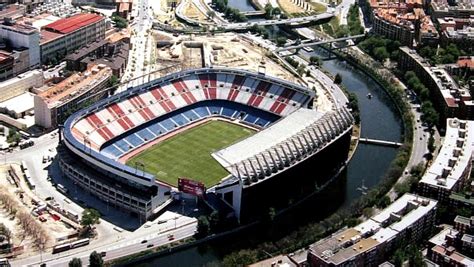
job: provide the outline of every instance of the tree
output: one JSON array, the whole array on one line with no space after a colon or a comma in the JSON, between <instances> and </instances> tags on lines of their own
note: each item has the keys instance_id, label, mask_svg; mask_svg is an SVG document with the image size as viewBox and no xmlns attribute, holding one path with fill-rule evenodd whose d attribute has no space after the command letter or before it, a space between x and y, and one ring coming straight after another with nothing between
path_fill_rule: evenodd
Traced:
<instances>
[{"instance_id":1,"label":"tree","mask_svg":"<svg viewBox=\"0 0 474 267\"><path fill-rule=\"evenodd\" d=\"M319 66L321 65L321 59L317 56L311 56L310 59L310 63L314 65Z\"/></svg>"},{"instance_id":2,"label":"tree","mask_svg":"<svg viewBox=\"0 0 474 267\"><path fill-rule=\"evenodd\" d=\"M267 19L271 19L273 16L273 8L271 4L269 3L267 3L264 8L265 14L265 18Z\"/></svg>"},{"instance_id":3,"label":"tree","mask_svg":"<svg viewBox=\"0 0 474 267\"><path fill-rule=\"evenodd\" d=\"M82 214L81 222L80 222L82 226L86 227L89 232L91 230L93 225L101 223L100 222L100 214L97 210L93 209L85 209Z\"/></svg>"},{"instance_id":4,"label":"tree","mask_svg":"<svg viewBox=\"0 0 474 267\"><path fill-rule=\"evenodd\" d=\"M342 81L342 77L338 72L335 76L334 81L335 84L340 84Z\"/></svg>"},{"instance_id":5,"label":"tree","mask_svg":"<svg viewBox=\"0 0 474 267\"><path fill-rule=\"evenodd\" d=\"M112 75L109 80L109 87L112 87L118 84L119 82L118 77L114 75Z\"/></svg>"},{"instance_id":6,"label":"tree","mask_svg":"<svg viewBox=\"0 0 474 267\"><path fill-rule=\"evenodd\" d=\"M95 251L94 251L90 254L89 261L89 266L92 267L100 267L104 266L104 262L101 255Z\"/></svg>"},{"instance_id":7,"label":"tree","mask_svg":"<svg viewBox=\"0 0 474 267\"><path fill-rule=\"evenodd\" d=\"M366 218L370 218L373 214L374 211L373 208L367 207L368 208L364 208L362 212L362 213Z\"/></svg>"},{"instance_id":8,"label":"tree","mask_svg":"<svg viewBox=\"0 0 474 267\"><path fill-rule=\"evenodd\" d=\"M77 258L73 258L70 262L69 260L68 266L71 267L82 267L82 263L81 259Z\"/></svg>"},{"instance_id":9,"label":"tree","mask_svg":"<svg viewBox=\"0 0 474 267\"><path fill-rule=\"evenodd\" d=\"M387 195L386 195L384 195L379 201L378 200L377 207L382 208L386 208L389 204L390 206L391 200Z\"/></svg>"},{"instance_id":10,"label":"tree","mask_svg":"<svg viewBox=\"0 0 474 267\"><path fill-rule=\"evenodd\" d=\"M392 260L395 266L399 267L402 266L404 261L405 261L405 257L406 257L404 252L403 249L397 249L392 257Z\"/></svg>"},{"instance_id":11,"label":"tree","mask_svg":"<svg viewBox=\"0 0 474 267\"><path fill-rule=\"evenodd\" d=\"M280 37L277 37L275 41L276 41L277 46L281 47L285 45L287 41L287 38L283 36L278 36Z\"/></svg>"},{"instance_id":12,"label":"tree","mask_svg":"<svg viewBox=\"0 0 474 267\"><path fill-rule=\"evenodd\" d=\"M430 136L428 140L428 149L430 153L433 153L435 150L436 149L435 142L433 135L430 134Z\"/></svg>"},{"instance_id":13,"label":"tree","mask_svg":"<svg viewBox=\"0 0 474 267\"><path fill-rule=\"evenodd\" d=\"M119 16L115 15L114 14L111 18L113 22L114 22L116 27L120 29L126 28L128 25L128 24L127 20Z\"/></svg>"},{"instance_id":14,"label":"tree","mask_svg":"<svg viewBox=\"0 0 474 267\"><path fill-rule=\"evenodd\" d=\"M21 136L15 128L9 128L9 132L7 138L7 142L11 144L16 144L21 140Z\"/></svg>"},{"instance_id":15,"label":"tree","mask_svg":"<svg viewBox=\"0 0 474 267\"><path fill-rule=\"evenodd\" d=\"M205 216L201 216L199 217L198 218L197 232L196 235L200 238L205 237L209 234L210 230L210 224L208 218Z\"/></svg>"},{"instance_id":16,"label":"tree","mask_svg":"<svg viewBox=\"0 0 474 267\"><path fill-rule=\"evenodd\" d=\"M390 56L390 55L385 47L376 47L373 52L374 56L378 61L382 62Z\"/></svg>"},{"instance_id":17,"label":"tree","mask_svg":"<svg viewBox=\"0 0 474 267\"><path fill-rule=\"evenodd\" d=\"M215 11L210 10L207 12L207 16L211 19L213 19L217 16L216 15Z\"/></svg>"}]
</instances>

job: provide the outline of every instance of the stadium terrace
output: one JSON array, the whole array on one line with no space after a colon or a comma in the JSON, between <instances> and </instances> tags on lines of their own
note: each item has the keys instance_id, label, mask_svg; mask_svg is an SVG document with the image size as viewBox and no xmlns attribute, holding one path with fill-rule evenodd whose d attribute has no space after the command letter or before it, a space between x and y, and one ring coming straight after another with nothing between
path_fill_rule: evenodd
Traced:
<instances>
[{"instance_id":1,"label":"stadium terrace","mask_svg":"<svg viewBox=\"0 0 474 267\"><path fill-rule=\"evenodd\" d=\"M158 149L162 143L183 135L201 125L215 121L223 121L234 127L249 129L249 133L245 139L226 140L231 143L225 147L218 147L209 160L214 161L228 172L224 177L219 177L208 186L207 194L211 194L232 207L237 218L242 216L246 201L255 197L253 191L245 189L273 180L277 181L292 171L298 170L297 166L304 162L311 163L316 155L323 154L334 163L322 162L323 166L333 169L338 168L347 156L353 119L345 107L323 113L312 108L315 93L301 86L260 73L228 68L204 68L178 72L135 87L97 103L72 115L66 122L63 129L64 145L59 149L62 154L60 165L66 175L82 187L100 198L119 207L138 214L146 219L152 217L177 190L175 181L160 178L168 172L164 167L155 172L149 172L154 162L135 161L132 165L127 161L153 148ZM341 157L332 157L332 153L345 154ZM179 164L180 158L172 160Z\"/></svg>"}]
</instances>

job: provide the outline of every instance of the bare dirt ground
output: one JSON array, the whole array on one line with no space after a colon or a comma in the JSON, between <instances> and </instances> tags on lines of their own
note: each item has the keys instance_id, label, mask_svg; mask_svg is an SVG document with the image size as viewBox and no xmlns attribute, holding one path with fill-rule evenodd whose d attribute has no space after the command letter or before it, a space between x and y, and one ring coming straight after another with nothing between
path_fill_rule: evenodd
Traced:
<instances>
[{"instance_id":1,"label":"bare dirt ground","mask_svg":"<svg viewBox=\"0 0 474 267\"><path fill-rule=\"evenodd\" d=\"M35 196L34 192L30 190L24 179L19 165L2 165L0 168L0 199L0 223L3 223L12 233L12 240L13 247L24 248L19 250L24 255L30 255L38 252L38 247L35 243L32 233L29 233L21 223L21 216L28 216L31 221L30 223L37 226L26 227L29 229L36 227L38 228L36 232L40 232L44 231L46 238L44 245L46 249L55 245L58 239L62 238L74 233L74 230L59 220L55 221L50 214L45 211L40 215L36 216L31 212L38 206L33 203L46 203ZM7 206L13 207L14 212L9 212ZM18 175L9 175L8 170L11 169L10 173L15 173ZM41 222L38 217L42 217L45 221ZM10 204L5 203L7 198Z\"/></svg>"},{"instance_id":2,"label":"bare dirt ground","mask_svg":"<svg viewBox=\"0 0 474 267\"><path fill-rule=\"evenodd\" d=\"M184 15L190 18L200 21L207 21L207 17L198 9L194 3L188 1L185 8L184 13Z\"/></svg>"},{"instance_id":3,"label":"bare dirt ground","mask_svg":"<svg viewBox=\"0 0 474 267\"><path fill-rule=\"evenodd\" d=\"M255 71L262 71L273 76L298 83L298 79L291 74L278 64L266 56L267 51L262 48L243 39L233 33L229 33L203 36L193 35L184 35L173 37L165 37L161 34L157 33L155 37L159 41L170 41L172 45L157 49L156 58L156 62L163 65L172 64L182 69L203 67L203 63L202 46L204 45L207 52L210 56L210 63L215 66L232 67Z\"/></svg>"},{"instance_id":4,"label":"bare dirt ground","mask_svg":"<svg viewBox=\"0 0 474 267\"><path fill-rule=\"evenodd\" d=\"M295 14L307 12L307 11L297 5L290 0L278 0L279 7L280 5L281 9L287 13L291 14Z\"/></svg>"}]
</instances>

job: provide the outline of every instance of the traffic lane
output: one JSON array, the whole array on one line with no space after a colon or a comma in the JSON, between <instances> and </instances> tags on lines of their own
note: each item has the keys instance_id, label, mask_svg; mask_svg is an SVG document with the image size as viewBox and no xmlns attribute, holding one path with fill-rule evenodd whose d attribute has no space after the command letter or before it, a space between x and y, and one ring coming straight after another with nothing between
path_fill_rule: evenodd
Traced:
<instances>
[{"instance_id":1,"label":"traffic lane","mask_svg":"<svg viewBox=\"0 0 474 267\"><path fill-rule=\"evenodd\" d=\"M177 229L172 232L174 239L170 240L168 237L169 233L163 233L156 237L149 240L145 243L141 243L143 239L143 237L120 241L121 244L115 245L119 247L115 249L108 250L106 246L98 247L92 250L86 252L76 253L71 253L59 259L47 262L47 266L64 266L74 257L80 258L83 263L87 263L91 252L96 251L99 253L105 252L106 254L104 258L106 260L110 260L139 252L148 249L152 249L152 247L148 248L146 247L153 242L154 247L162 246L185 238L191 237L194 233L197 223L186 226L182 228ZM119 245L125 244L125 246L121 246Z\"/></svg>"}]
</instances>

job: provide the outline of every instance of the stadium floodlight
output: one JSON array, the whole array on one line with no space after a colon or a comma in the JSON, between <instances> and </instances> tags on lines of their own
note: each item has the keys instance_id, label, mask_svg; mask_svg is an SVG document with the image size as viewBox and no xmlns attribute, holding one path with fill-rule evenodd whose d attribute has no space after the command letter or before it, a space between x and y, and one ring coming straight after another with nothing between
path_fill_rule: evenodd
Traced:
<instances>
[{"instance_id":1,"label":"stadium floodlight","mask_svg":"<svg viewBox=\"0 0 474 267\"><path fill-rule=\"evenodd\" d=\"M140 161L136 161L135 164L135 173L137 173L139 169L138 170L139 165L142 169L141 168L142 174L143 175L145 175L145 165L144 163Z\"/></svg>"}]
</instances>

